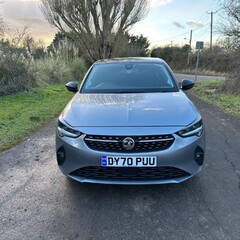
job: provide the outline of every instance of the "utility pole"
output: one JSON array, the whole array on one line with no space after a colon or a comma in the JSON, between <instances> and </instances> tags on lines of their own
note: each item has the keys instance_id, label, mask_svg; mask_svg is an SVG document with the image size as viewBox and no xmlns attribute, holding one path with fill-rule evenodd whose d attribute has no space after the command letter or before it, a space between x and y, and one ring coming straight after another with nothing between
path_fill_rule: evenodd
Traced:
<instances>
[{"instance_id":1,"label":"utility pole","mask_svg":"<svg viewBox=\"0 0 240 240\"><path fill-rule=\"evenodd\" d=\"M213 14L217 13L215 12L217 11L213 12L212 11L210 12L206 12L207 14L211 14L211 23L210 38L210 48L212 51L212 42L213 28Z\"/></svg>"},{"instance_id":2,"label":"utility pole","mask_svg":"<svg viewBox=\"0 0 240 240\"><path fill-rule=\"evenodd\" d=\"M196 41L197 56L196 68L195 73L195 83L197 81L198 71L200 56L200 50L203 49L204 43L205 42L202 42L198 41L197 43Z\"/></svg>"},{"instance_id":3,"label":"utility pole","mask_svg":"<svg viewBox=\"0 0 240 240\"><path fill-rule=\"evenodd\" d=\"M191 30L190 33L189 45L189 49L187 63L188 68L190 65L190 58L191 50L192 36L192 31L194 30Z\"/></svg>"}]
</instances>

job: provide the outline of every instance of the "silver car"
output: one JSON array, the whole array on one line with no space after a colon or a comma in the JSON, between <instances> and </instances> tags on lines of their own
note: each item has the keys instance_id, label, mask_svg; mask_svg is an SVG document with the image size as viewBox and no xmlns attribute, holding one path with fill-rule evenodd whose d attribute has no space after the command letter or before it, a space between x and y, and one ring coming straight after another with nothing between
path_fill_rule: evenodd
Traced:
<instances>
[{"instance_id":1,"label":"silver car","mask_svg":"<svg viewBox=\"0 0 240 240\"><path fill-rule=\"evenodd\" d=\"M56 135L56 151L58 165L62 172L70 178L81 182L111 184L155 184L178 183L190 178L199 172L203 166L205 144L204 129L201 116L192 103L182 91L192 88L194 84L191 80L184 80L178 84L173 73L168 65L163 60L154 58L123 58L98 61L92 65L86 75L79 89L77 82L71 82L66 85L67 89L76 93L59 117Z\"/></svg>"}]
</instances>

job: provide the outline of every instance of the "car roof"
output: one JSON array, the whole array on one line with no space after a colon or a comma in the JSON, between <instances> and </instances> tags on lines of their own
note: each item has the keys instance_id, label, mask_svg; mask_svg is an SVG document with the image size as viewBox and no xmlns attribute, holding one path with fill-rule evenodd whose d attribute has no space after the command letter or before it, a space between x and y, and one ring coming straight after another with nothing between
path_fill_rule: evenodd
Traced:
<instances>
[{"instance_id":1,"label":"car roof","mask_svg":"<svg viewBox=\"0 0 240 240\"><path fill-rule=\"evenodd\" d=\"M165 61L159 58L143 57L126 57L124 58L118 58L106 59L98 60L98 61L94 63L96 64L113 63L120 62L136 62L153 63L165 63L166 65Z\"/></svg>"}]
</instances>

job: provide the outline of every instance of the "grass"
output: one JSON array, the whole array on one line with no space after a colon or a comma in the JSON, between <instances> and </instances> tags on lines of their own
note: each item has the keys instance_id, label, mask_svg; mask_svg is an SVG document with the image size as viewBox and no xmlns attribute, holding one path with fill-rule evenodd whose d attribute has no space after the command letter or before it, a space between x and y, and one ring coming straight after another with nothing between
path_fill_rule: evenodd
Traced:
<instances>
[{"instance_id":1,"label":"grass","mask_svg":"<svg viewBox=\"0 0 240 240\"><path fill-rule=\"evenodd\" d=\"M45 87L32 89L31 91L0 97L0 107L1 111L0 118L0 151L6 150L20 142L20 141L31 133L35 131L44 124L50 121L51 119L60 114L64 107L67 103L73 96L73 94L67 91L64 84L55 84Z\"/></svg>"},{"instance_id":2,"label":"grass","mask_svg":"<svg viewBox=\"0 0 240 240\"><path fill-rule=\"evenodd\" d=\"M196 83L194 88L191 91L200 98L206 102L207 102L217 107L227 113L233 116L240 118L240 96L225 93L221 91L221 87L224 82L225 81L219 80L210 80L208 81L200 81Z\"/></svg>"},{"instance_id":3,"label":"grass","mask_svg":"<svg viewBox=\"0 0 240 240\"><path fill-rule=\"evenodd\" d=\"M60 114L66 104L74 95L66 90L64 84L54 84L40 88L36 88L30 91L11 95L2 97L0 97L0 107L1 111L0 118L0 151L6 150L20 142L31 133L35 131L55 117ZM236 96L220 92L223 81L219 80L210 80L208 81L199 81L191 91L203 100L211 104L236 117L240 118L240 96Z\"/></svg>"}]
</instances>

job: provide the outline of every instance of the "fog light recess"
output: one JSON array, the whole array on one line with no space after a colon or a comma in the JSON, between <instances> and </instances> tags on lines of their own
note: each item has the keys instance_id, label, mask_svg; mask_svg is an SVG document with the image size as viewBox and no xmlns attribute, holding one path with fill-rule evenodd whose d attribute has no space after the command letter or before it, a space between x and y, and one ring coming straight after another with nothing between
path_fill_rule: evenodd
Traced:
<instances>
[{"instance_id":1,"label":"fog light recess","mask_svg":"<svg viewBox=\"0 0 240 240\"><path fill-rule=\"evenodd\" d=\"M195 160L199 166L203 165L204 156L204 152L203 149L198 146L195 150L194 157Z\"/></svg>"},{"instance_id":2,"label":"fog light recess","mask_svg":"<svg viewBox=\"0 0 240 240\"><path fill-rule=\"evenodd\" d=\"M66 158L66 154L64 149L65 148L61 147L57 150L57 159L58 165L62 165L64 162Z\"/></svg>"}]
</instances>

